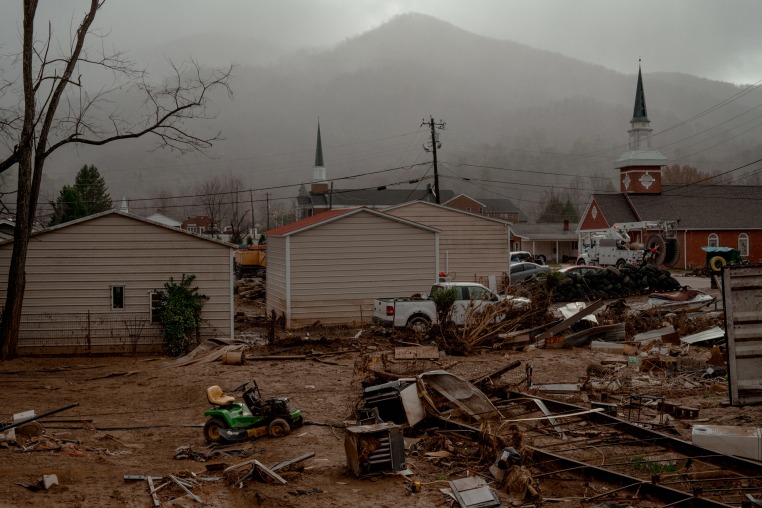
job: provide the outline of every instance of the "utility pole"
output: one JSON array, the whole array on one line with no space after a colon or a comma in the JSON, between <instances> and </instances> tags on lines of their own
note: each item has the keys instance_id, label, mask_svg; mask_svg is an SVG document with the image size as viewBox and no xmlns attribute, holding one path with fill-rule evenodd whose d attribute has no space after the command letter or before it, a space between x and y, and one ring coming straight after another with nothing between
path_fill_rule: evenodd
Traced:
<instances>
[{"instance_id":1,"label":"utility pole","mask_svg":"<svg viewBox=\"0 0 762 508\"><path fill-rule=\"evenodd\" d=\"M267 221L267 230L271 229L270 228L270 212L269 197L269 193L266 193L266 201Z\"/></svg>"},{"instance_id":2,"label":"utility pole","mask_svg":"<svg viewBox=\"0 0 762 508\"><path fill-rule=\"evenodd\" d=\"M440 205L440 195L438 171L437 160L437 148L441 148L441 144L438 140L438 134L435 129L437 128L441 130L445 129L445 122L441 120L437 124L433 119L430 115L430 119L428 122L424 119L421 124L421 126L428 124L430 126L431 136L431 149L425 143L423 146L425 151L432 151L433 155L434 182L435 192L435 202Z\"/></svg>"},{"instance_id":3,"label":"utility pole","mask_svg":"<svg viewBox=\"0 0 762 508\"><path fill-rule=\"evenodd\" d=\"M250 235L253 234L253 230L255 229L255 220L254 216L253 199L253 192L250 188L250 206L251 222Z\"/></svg>"}]
</instances>

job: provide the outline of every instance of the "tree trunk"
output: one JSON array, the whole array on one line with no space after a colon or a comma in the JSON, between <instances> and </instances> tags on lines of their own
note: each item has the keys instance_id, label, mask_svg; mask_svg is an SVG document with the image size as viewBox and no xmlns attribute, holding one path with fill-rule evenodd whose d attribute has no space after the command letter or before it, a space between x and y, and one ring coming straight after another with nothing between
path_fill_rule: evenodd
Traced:
<instances>
[{"instance_id":1,"label":"tree trunk","mask_svg":"<svg viewBox=\"0 0 762 508\"><path fill-rule=\"evenodd\" d=\"M35 214L31 204L37 201L31 197L33 160L35 141L34 133L36 110L32 59L34 39L34 19L38 0L24 0L24 7L22 65L24 100L24 121L18 145L15 149L18 155L18 186L13 248L8 277L8 283L0 326L0 361L14 358L17 354L17 350L25 285L25 263ZM43 141L40 148L46 145Z\"/></svg>"},{"instance_id":2,"label":"tree trunk","mask_svg":"<svg viewBox=\"0 0 762 508\"><path fill-rule=\"evenodd\" d=\"M13 248L8 277L8 283L5 302L0 323L0 360L6 360L16 358L26 278L25 273L25 266L27 251L32 229L30 225L33 221L29 216L29 209L30 199L29 192L31 168L31 154L22 154L19 166L18 199Z\"/></svg>"},{"instance_id":3,"label":"tree trunk","mask_svg":"<svg viewBox=\"0 0 762 508\"><path fill-rule=\"evenodd\" d=\"M0 360L8 360L17 356L17 350L26 278L24 269L26 258L26 252L30 235L26 225L17 224L8 280L8 285L5 303L0 324L0 343L3 347L0 351ZM24 232L19 232L20 228Z\"/></svg>"}]
</instances>

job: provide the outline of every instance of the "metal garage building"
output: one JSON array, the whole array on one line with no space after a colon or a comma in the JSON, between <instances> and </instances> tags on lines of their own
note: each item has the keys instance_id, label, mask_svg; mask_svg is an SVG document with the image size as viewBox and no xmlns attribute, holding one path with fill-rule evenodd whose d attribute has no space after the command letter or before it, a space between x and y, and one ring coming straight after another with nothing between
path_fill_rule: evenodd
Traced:
<instances>
[{"instance_id":1,"label":"metal garage building","mask_svg":"<svg viewBox=\"0 0 762 508\"><path fill-rule=\"evenodd\" d=\"M27 277L19 341L19 353L79 353L160 351L164 348L159 326L154 320L152 297L172 277L179 283L184 274L193 274L200 293L208 297L201 316L205 319L200 335L202 339L216 336L231 337L233 332L232 253L230 245L146 220L126 213L111 210L34 233L29 244L26 266ZM4 302L7 286L7 277L12 251L12 241L0 245L0 305Z\"/></svg>"},{"instance_id":2,"label":"metal garage building","mask_svg":"<svg viewBox=\"0 0 762 508\"><path fill-rule=\"evenodd\" d=\"M331 210L267 232L267 312L274 310L285 317L287 328L299 327L319 321L323 324L370 323L372 315L373 298L405 296L428 290L439 272L439 232L434 228L367 208Z\"/></svg>"},{"instance_id":3,"label":"metal garage building","mask_svg":"<svg viewBox=\"0 0 762 508\"><path fill-rule=\"evenodd\" d=\"M470 281L479 282L489 286L492 280L499 287L493 287L494 290L502 290L501 279L508 270L510 245L509 222L495 219L449 207L421 201L415 201L385 209L385 213L416 222L440 230L439 254L441 271L446 272L457 281L466 282Z\"/></svg>"}]
</instances>

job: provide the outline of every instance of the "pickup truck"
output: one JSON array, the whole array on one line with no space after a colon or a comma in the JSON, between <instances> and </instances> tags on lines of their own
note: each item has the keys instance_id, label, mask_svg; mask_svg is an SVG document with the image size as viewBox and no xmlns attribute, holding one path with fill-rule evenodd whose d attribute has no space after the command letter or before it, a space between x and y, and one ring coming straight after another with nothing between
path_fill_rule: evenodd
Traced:
<instances>
[{"instance_id":1,"label":"pickup truck","mask_svg":"<svg viewBox=\"0 0 762 508\"><path fill-rule=\"evenodd\" d=\"M451 282L447 283L438 283L433 285L429 294L420 298L408 297L374 299L373 324L389 327L408 327L417 332L424 332L437 322L436 306L430 295L441 288L456 288L458 295L453 307L452 318L456 325L462 325L472 303L476 307L484 305L493 305L505 299L506 297L497 295L481 284L460 282L461 283ZM525 298L512 297L507 297L512 299L516 305L529 305L529 300Z\"/></svg>"}]
</instances>

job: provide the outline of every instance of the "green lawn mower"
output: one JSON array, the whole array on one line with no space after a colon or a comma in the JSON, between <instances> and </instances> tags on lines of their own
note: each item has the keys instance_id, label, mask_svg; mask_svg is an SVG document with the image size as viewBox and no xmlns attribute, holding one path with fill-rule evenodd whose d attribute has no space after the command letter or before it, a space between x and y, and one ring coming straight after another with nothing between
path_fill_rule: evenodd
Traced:
<instances>
[{"instance_id":1,"label":"green lawn mower","mask_svg":"<svg viewBox=\"0 0 762 508\"><path fill-rule=\"evenodd\" d=\"M204 426L203 431L205 439L210 443L221 443L234 442L269 434L274 437L282 437L290 433L292 428L300 427L304 422L300 409L291 409L288 397L274 397L262 400L256 380L252 380L236 388L234 392L242 391L242 402L235 402L235 398L229 395L225 395L219 386L212 386L207 389L207 395L208 401L215 406L206 410L203 415L210 417Z\"/></svg>"}]
</instances>

